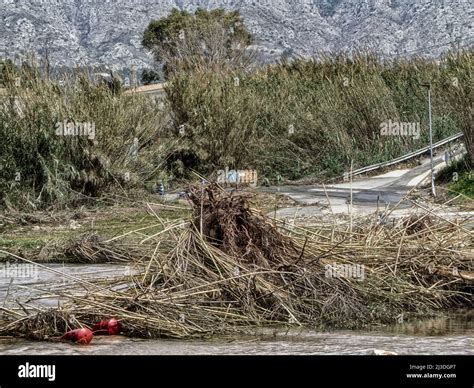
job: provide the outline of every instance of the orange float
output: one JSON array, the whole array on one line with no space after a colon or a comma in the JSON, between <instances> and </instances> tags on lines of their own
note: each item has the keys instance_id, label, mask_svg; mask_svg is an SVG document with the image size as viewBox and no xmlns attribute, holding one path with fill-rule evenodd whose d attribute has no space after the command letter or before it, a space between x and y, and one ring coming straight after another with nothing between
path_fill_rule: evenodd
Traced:
<instances>
[{"instance_id":1,"label":"orange float","mask_svg":"<svg viewBox=\"0 0 474 388\"><path fill-rule=\"evenodd\" d=\"M121 325L119 321L114 318L110 318L112 319L104 320L94 325L93 330L94 334L99 335L117 335L119 334L121 329Z\"/></svg>"},{"instance_id":2,"label":"orange float","mask_svg":"<svg viewBox=\"0 0 474 388\"><path fill-rule=\"evenodd\" d=\"M81 329L77 329L66 332L61 338L61 340L73 342L77 344L81 344L84 345L88 344L92 341L93 337L93 334L91 330L87 328L79 328Z\"/></svg>"}]
</instances>

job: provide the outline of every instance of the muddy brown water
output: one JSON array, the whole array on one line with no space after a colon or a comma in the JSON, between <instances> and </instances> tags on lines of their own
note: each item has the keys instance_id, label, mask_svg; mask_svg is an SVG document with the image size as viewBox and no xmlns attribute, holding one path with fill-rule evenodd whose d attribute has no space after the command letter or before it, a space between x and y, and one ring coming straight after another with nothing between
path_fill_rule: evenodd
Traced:
<instances>
[{"instance_id":1,"label":"muddy brown water","mask_svg":"<svg viewBox=\"0 0 474 388\"><path fill-rule=\"evenodd\" d=\"M218 338L211 340L151 340L133 339L120 336L110 337L96 337L89 346L79 346L67 343L36 342L6 338L0 338L0 354L7 355L30 354L56 354L75 355L79 354L136 355L185 355L240 354L244 355L269 354L319 354L335 355L340 354L355 355L372 354L375 349L393 352L400 354L429 354L433 355L460 354L474 355L474 309L454 313L449 316L399 324L368 331L342 331L320 332L305 329L279 330L266 330L254 335ZM43 285L62 284L69 282L67 275L78 276L87 279L115 276L131 269L127 267L115 265L47 265L60 273L54 273L46 269L39 269L35 272L16 272L11 266L7 274L4 267L0 268L0 304L7 306L13 305L15 300L49 306L57 306L59 300L45 298L35 299Z\"/></svg>"}]
</instances>

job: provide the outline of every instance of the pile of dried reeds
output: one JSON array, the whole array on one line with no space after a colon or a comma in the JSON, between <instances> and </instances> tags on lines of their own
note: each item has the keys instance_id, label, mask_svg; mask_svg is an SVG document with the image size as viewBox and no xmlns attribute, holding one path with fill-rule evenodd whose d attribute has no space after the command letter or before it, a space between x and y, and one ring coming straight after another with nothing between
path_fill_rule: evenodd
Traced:
<instances>
[{"instance_id":1,"label":"pile of dried reeds","mask_svg":"<svg viewBox=\"0 0 474 388\"><path fill-rule=\"evenodd\" d=\"M98 235L94 233L88 233L73 239L66 244L62 251L62 255L66 260L72 258L75 263L90 263L95 264L113 262L130 262L134 257L129 249L122 247L117 244L112 245L105 243L103 239Z\"/></svg>"},{"instance_id":2,"label":"pile of dried reeds","mask_svg":"<svg viewBox=\"0 0 474 388\"><path fill-rule=\"evenodd\" d=\"M142 241L149 253L146 260L136 261L130 274L92 282L79 279L70 286L50 293L66 301L59 309L43 310L38 314L25 315L27 309L4 309L0 334L17 335L46 339L63 334L65 328L91 326L99 319L113 316L121 320L124 334L142 337L181 337L202 336L259 326L278 325L302 325L315 328L354 328L383 323L390 324L403 317L434 313L447 309L472 305L473 265L472 234L464 224L435 217L426 212L415 217L388 221L390 214L386 213L382 222L376 217L324 225L298 226L270 219L252 207L246 194L237 191L227 192L215 185L190 188L189 198L195 213L183 229L175 225ZM356 267L358 271L346 273L340 270Z\"/></svg>"}]
</instances>

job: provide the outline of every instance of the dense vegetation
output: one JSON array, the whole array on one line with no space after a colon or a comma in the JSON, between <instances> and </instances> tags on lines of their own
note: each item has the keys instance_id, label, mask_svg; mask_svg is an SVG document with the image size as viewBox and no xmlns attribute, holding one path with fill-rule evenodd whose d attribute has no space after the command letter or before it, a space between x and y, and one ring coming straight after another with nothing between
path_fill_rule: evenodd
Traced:
<instances>
[{"instance_id":1,"label":"dense vegetation","mask_svg":"<svg viewBox=\"0 0 474 388\"><path fill-rule=\"evenodd\" d=\"M25 63L20 70L7 63L3 72L5 91L0 104L0 206L24 206L35 208L51 204L60 206L87 196L96 196L112 185L130 186L138 181L143 182L158 179L164 151L167 147L166 140L156 141L165 125L166 115L163 108L153 101L145 97L125 94L113 84L102 82L93 82L87 74L80 74L76 79L64 80L62 86L50 81L36 70ZM84 123L94 125L94 133L71 136L58 135L58 125L65 122L79 126Z\"/></svg>"},{"instance_id":2,"label":"dense vegetation","mask_svg":"<svg viewBox=\"0 0 474 388\"><path fill-rule=\"evenodd\" d=\"M178 72L168 82L167 91L175 127L185 126L187 146L193 149L201 163L200 167L206 172L227 165L237 168L257 168L261 175L273 177L279 174L288 179L296 179L311 175L321 178L330 177L348 170L352 160L355 167L387 160L428 144L428 108L427 89L421 84L431 82L434 138L435 142L462 130L472 142L472 79L474 59L472 52L463 52L455 55L449 55L438 64L424 59L416 59L387 63L370 54L361 54L352 58L342 55L311 60L297 60L267 67L251 72L244 72L223 66L219 69L199 69ZM419 123L421 131L420 136L381 136L381 123L389 121Z\"/></svg>"},{"instance_id":3,"label":"dense vegetation","mask_svg":"<svg viewBox=\"0 0 474 388\"><path fill-rule=\"evenodd\" d=\"M164 64L167 76L167 101L163 102L125 92L118 82L95 82L85 71L58 84L25 62L20 69L7 62L0 71L5 90L0 98L0 207L19 206L38 207L66 204L87 196L97 196L112 187L150 186L165 178L168 182L189 178L192 169L210 177L220 168L257 169L259 176L273 182L279 177L290 180L305 178L322 180L339 176L351 166L357 167L390 159L426 145L428 141L428 107L426 82L431 84L432 94L434 141L464 130L471 166L473 155L473 118L472 97L474 53L470 51L451 53L438 62L417 58L386 62L372 54L320 56L311 60L295 59L264 67L256 65L255 58L248 46L252 41L238 12L198 10L195 15L175 10L169 17L151 23L145 32L144 42ZM57 136L57 124L65 122L92 123L96 126L94 136ZM381 134L381 124L388 121L419 124L421 135L389 136Z\"/></svg>"}]
</instances>

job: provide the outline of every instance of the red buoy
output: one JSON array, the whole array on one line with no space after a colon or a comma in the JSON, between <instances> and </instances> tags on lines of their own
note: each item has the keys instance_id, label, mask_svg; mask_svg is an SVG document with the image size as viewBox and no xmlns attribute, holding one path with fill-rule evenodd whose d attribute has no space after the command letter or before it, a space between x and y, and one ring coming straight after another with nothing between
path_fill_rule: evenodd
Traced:
<instances>
[{"instance_id":1,"label":"red buoy","mask_svg":"<svg viewBox=\"0 0 474 388\"><path fill-rule=\"evenodd\" d=\"M112 318L108 320L104 320L94 325L93 330L94 334L99 335L117 335L120 333L121 327L120 323L117 319L113 318Z\"/></svg>"},{"instance_id":2,"label":"red buoy","mask_svg":"<svg viewBox=\"0 0 474 388\"><path fill-rule=\"evenodd\" d=\"M82 329L77 329L66 332L61 338L63 340L85 345L90 343L93 339L93 335L92 331L87 328L80 328Z\"/></svg>"}]
</instances>

